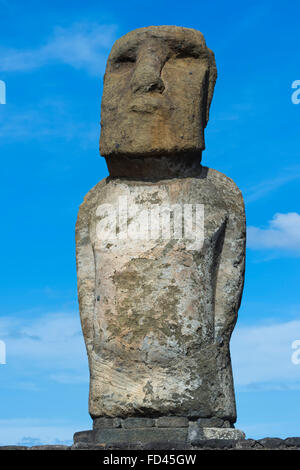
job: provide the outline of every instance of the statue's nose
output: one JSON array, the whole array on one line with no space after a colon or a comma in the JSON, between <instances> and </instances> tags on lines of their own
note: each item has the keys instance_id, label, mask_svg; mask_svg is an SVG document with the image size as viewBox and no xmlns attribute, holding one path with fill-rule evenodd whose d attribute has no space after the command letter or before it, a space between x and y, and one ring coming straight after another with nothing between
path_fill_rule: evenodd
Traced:
<instances>
[{"instance_id":1,"label":"statue's nose","mask_svg":"<svg viewBox=\"0 0 300 470\"><path fill-rule=\"evenodd\" d=\"M151 45L148 45L140 50L130 85L133 93L146 93L155 91L161 93L164 91L165 87L164 83L161 77L161 71L166 59L166 54L159 44L155 44Z\"/></svg>"}]
</instances>

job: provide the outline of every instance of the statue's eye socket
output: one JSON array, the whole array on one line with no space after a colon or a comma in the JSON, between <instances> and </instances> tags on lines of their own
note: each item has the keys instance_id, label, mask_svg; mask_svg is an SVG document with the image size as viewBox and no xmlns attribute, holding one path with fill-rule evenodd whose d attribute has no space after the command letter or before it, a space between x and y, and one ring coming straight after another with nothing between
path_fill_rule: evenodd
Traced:
<instances>
[{"instance_id":1,"label":"statue's eye socket","mask_svg":"<svg viewBox=\"0 0 300 470\"><path fill-rule=\"evenodd\" d=\"M136 60L135 57L131 56L125 56L125 55L117 58L114 62L114 69L118 70L120 69L129 68L134 64Z\"/></svg>"},{"instance_id":2,"label":"statue's eye socket","mask_svg":"<svg viewBox=\"0 0 300 470\"><path fill-rule=\"evenodd\" d=\"M118 62L135 62L135 58L132 56L121 56L120 58L119 56Z\"/></svg>"},{"instance_id":3,"label":"statue's eye socket","mask_svg":"<svg viewBox=\"0 0 300 470\"><path fill-rule=\"evenodd\" d=\"M193 51L185 50L181 50L183 51L178 51L176 54L176 58L184 59L186 58L190 58L199 59L199 53Z\"/></svg>"}]
</instances>

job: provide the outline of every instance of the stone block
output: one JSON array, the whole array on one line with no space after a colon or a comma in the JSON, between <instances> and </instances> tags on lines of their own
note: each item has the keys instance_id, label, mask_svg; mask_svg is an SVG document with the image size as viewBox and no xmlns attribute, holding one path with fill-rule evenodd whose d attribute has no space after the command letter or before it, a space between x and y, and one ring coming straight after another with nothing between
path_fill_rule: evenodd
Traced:
<instances>
[{"instance_id":1,"label":"stone block","mask_svg":"<svg viewBox=\"0 0 300 470\"><path fill-rule=\"evenodd\" d=\"M286 447L296 447L300 448L300 437L288 437L290 438L286 438L283 442Z\"/></svg>"},{"instance_id":2,"label":"stone block","mask_svg":"<svg viewBox=\"0 0 300 470\"><path fill-rule=\"evenodd\" d=\"M155 426L155 420L151 418L128 418L123 420L122 421L122 427L126 429L142 428L146 428Z\"/></svg>"},{"instance_id":3,"label":"stone block","mask_svg":"<svg viewBox=\"0 0 300 470\"><path fill-rule=\"evenodd\" d=\"M161 417L156 420L156 426L160 428L174 428L172 427L180 428L184 428L189 426L189 423L188 418L184 417L177 417L174 416L170 417Z\"/></svg>"},{"instance_id":4,"label":"stone block","mask_svg":"<svg viewBox=\"0 0 300 470\"><path fill-rule=\"evenodd\" d=\"M147 427L149 428L127 429L117 429L119 428L111 429L94 430L94 443L125 443L132 444L157 442L161 441L168 442L173 441L186 443L188 433L186 428L161 428Z\"/></svg>"},{"instance_id":5,"label":"stone block","mask_svg":"<svg viewBox=\"0 0 300 470\"><path fill-rule=\"evenodd\" d=\"M266 449L278 449L284 446L284 440L283 440L279 438L266 438L258 440L259 444L260 444Z\"/></svg>"},{"instance_id":6,"label":"stone block","mask_svg":"<svg viewBox=\"0 0 300 470\"><path fill-rule=\"evenodd\" d=\"M101 418L95 418L93 421L93 429L106 428L117 428L121 427L121 419L117 418L99 417Z\"/></svg>"},{"instance_id":7,"label":"stone block","mask_svg":"<svg viewBox=\"0 0 300 470\"><path fill-rule=\"evenodd\" d=\"M214 417L210 418L199 418L197 421L200 426L205 427L216 427L220 428L225 427L230 427L230 423L229 422L217 417Z\"/></svg>"},{"instance_id":8,"label":"stone block","mask_svg":"<svg viewBox=\"0 0 300 470\"><path fill-rule=\"evenodd\" d=\"M190 423L189 428L188 439L192 444L204 440L221 439L232 440L236 440L245 439L245 434L240 430L232 428L203 427L196 422L194 423Z\"/></svg>"},{"instance_id":9,"label":"stone block","mask_svg":"<svg viewBox=\"0 0 300 470\"><path fill-rule=\"evenodd\" d=\"M77 442L84 443L89 443L93 442L94 432L95 431L87 430L89 431L84 431L76 432L74 435L74 444L79 443Z\"/></svg>"}]
</instances>

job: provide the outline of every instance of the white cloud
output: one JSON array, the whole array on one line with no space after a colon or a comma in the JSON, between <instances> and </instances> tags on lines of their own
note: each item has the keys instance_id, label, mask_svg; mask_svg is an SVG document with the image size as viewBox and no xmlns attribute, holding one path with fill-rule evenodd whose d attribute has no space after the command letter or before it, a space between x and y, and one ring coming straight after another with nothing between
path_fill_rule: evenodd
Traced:
<instances>
[{"instance_id":1,"label":"white cloud","mask_svg":"<svg viewBox=\"0 0 300 470\"><path fill-rule=\"evenodd\" d=\"M88 370L87 357L78 313L49 313L36 319L30 320L14 317L5 317L0 320L0 337L6 344L6 363L5 368L12 371L21 366L22 374L16 384L16 372L12 383L4 383L8 388L11 384L15 388L29 388L33 390L36 385L34 381L36 371L42 372L53 381L63 383L77 383L88 382Z\"/></svg>"},{"instance_id":2,"label":"white cloud","mask_svg":"<svg viewBox=\"0 0 300 470\"><path fill-rule=\"evenodd\" d=\"M25 445L29 446L33 445L54 444L64 444L68 445L72 444L73 434L79 430L91 428L91 426L89 418L85 423L74 423L63 420L55 419L51 420L39 419L0 419L0 445Z\"/></svg>"},{"instance_id":3,"label":"white cloud","mask_svg":"<svg viewBox=\"0 0 300 470\"><path fill-rule=\"evenodd\" d=\"M255 249L276 249L292 251L300 254L300 214L293 212L284 214L282 213L276 213L270 222L268 227L264 229L252 226L249 226L247 234L248 238L248 247Z\"/></svg>"},{"instance_id":4,"label":"white cloud","mask_svg":"<svg viewBox=\"0 0 300 470\"><path fill-rule=\"evenodd\" d=\"M300 339L300 321L296 320L283 323L268 325L245 327L237 327L234 331L231 343L231 349L235 383L238 389L257 390L300 390L300 364L296 365L292 362L292 354L296 351L292 348L292 344L296 339Z\"/></svg>"},{"instance_id":5,"label":"white cloud","mask_svg":"<svg viewBox=\"0 0 300 470\"><path fill-rule=\"evenodd\" d=\"M63 312L48 313L39 316L35 313L34 318L23 312L18 315L4 317L0 318L0 338L6 343L7 353L7 364L1 366L1 386L3 397L6 392L24 390L33 394L40 391L40 396L45 396L45 388L52 384L70 384L74 387L80 383L88 384L89 377L87 357L78 312L69 313ZM49 419L27 418L0 419L0 445L12 445L71 444L74 432L92 427L88 414L85 421L79 422L57 418ZM35 413L34 406L28 413Z\"/></svg>"},{"instance_id":6,"label":"white cloud","mask_svg":"<svg viewBox=\"0 0 300 470\"><path fill-rule=\"evenodd\" d=\"M84 69L93 75L103 74L107 53L115 39L116 26L112 25L104 25L85 23L77 23L68 28L56 27L52 36L45 44L33 49L24 50L0 48L0 71L12 72L32 70L43 66L50 63L60 63L68 65L78 69Z\"/></svg>"}]
</instances>

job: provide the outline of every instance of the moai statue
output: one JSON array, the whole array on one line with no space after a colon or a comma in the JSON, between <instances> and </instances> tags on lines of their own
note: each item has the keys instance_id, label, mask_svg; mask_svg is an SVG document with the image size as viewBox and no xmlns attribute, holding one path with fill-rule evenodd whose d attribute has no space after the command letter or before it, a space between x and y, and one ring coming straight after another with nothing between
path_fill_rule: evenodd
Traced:
<instances>
[{"instance_id":1,"label":"moai statue","mask_svg":"<svg viewBox=\"0 0 300 470\"><path fill-rule=\"evenodd\" d=\"M153 26L132 31L116 41L109 56L105 74L101 113L100 154L105 157L110 175L89 191L80 207L76 227L78 291L81 321L89 360L90 378L89 411L94 423L94 431L89 431L88 438L96 442L141 442L174 441L191 442L198 438L242 438L244 433L235 429L236 411L229 344L242 297L245 263L245 215L242 195L233 181L221 173L201 165L205 129L217 74L214 55L207 47L203 35L197 30L172 26ZM77 432L75 442L88 437Z\"/></svg>"}]
</instances>

